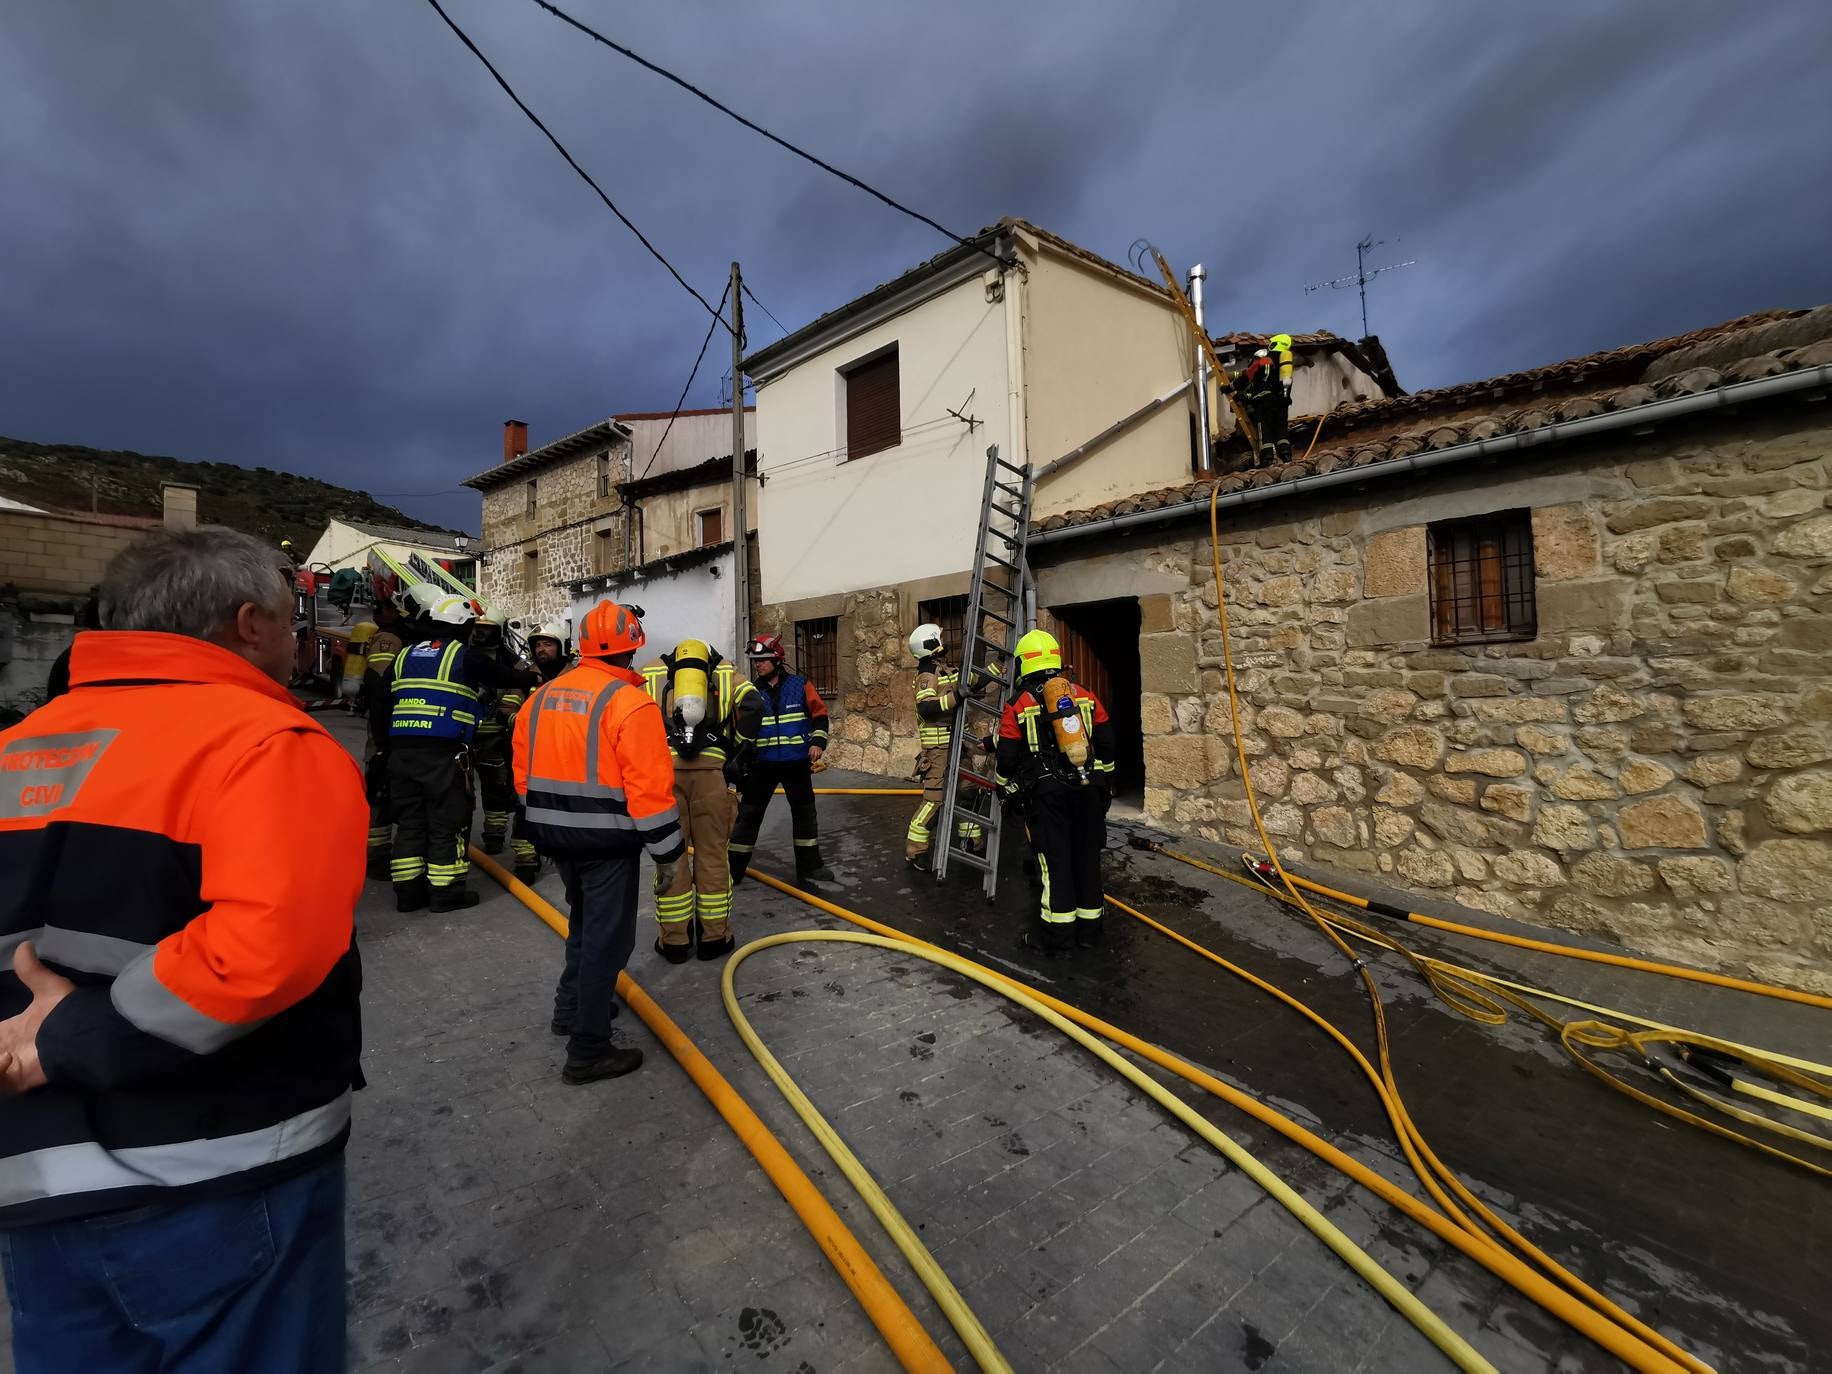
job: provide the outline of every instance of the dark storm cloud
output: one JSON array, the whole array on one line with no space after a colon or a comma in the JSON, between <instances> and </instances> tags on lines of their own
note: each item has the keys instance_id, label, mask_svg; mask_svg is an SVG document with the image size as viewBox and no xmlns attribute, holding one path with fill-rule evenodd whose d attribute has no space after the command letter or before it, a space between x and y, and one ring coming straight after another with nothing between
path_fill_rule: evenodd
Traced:
<instances>
[{"instance_id":1,"label":"dark storm cloud","mask_svg":"<svg viewBox=\"0 0 1832 1374\"><path fill-rule=\"evenodd\" d=\"M1832 211L1824 132L1832 123L1826 22L1809 4L1724 11L1700 4L1194 4L621 6L574 0L578 14L962 233L1015 212L1118 260L1143 236L1181 265L1206 260L1216 328L1360 328L1353 290L1304 295L1303 284L1352 271L1357 237L1387 238L1375 261L1420 260L1371 288L1371 315L1409 386L1443 384L1711 322L1748 310L1832 300L1824 230ZM678 393L707 320L559 161L420 0L267 0L267 4L113 5L17 0L0 35L0 249L10 304L0 360L0 433L297 468L382 493L442 492L491 461L503 417L527 417L539 443L618 409L666 408ZM758 295L791 328L938 250L946 241L742 130L519 0L451 0L451 11L607 189L709 297L737 255ZM475 527L474 495L401 496L405 509ZM717 339L689 402L715 403L730 357ZM753 309L752 344L778 332Z\"/></svg>"}]
</instances>

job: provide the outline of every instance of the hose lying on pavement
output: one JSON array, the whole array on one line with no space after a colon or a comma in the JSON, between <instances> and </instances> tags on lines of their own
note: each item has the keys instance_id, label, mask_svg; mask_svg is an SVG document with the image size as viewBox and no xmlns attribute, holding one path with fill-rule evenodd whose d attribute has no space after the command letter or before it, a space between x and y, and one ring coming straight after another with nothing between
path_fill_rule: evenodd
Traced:
<instances>
[{"instance_id":1,"label":"hose lying on pavement","mask_svg":"<svg viewBox=\"0 0 1832 1374\"><path fill-rule=\"evenodd\" d=\"M953 1367L854 1235L750 1106L679 1028L626 972L619 977L617 989L629 1006L665 1046L754 1157L820 1247L904 1369L923 1374L943 1374ZM564 939L568 932L568 919L530 888L473 845L469 857Z\"/></svg>"},{"instance_id":2,"label":"hose lying on pavement","mask_svg":"<svg viewBox=\"0 0 1832 1374\"><path fill-rule=\"evenodd\" d=\"M985 1371L1007 1371L1011 1368L933 1257L862 1164L770 1052L740 1008L735 990L735 976L744 961L762 950L790 944L836 942L873 946L932 963L969 979L1024 1007L1070 1038L1164 1108L1272 1196L1463 1370L1492 1371L1493 1366L1418 1298L1252 1154L1131 1063L1020 986L968 960L926 944L854 931L811 931L770 935L742 947L728 960L721 982L726 1011L745 1043L789 1103L830 1154L930 1290Z\"/></svg>"},{"instance_id":3,"label":"hose lying on pavement","mask_svg":"<svg viewBox=\"0 0 1832 1374\"><path fill-rule=\"evenodd\" d=\"M1264 1103L1177 1056L1095 1016L998 971L974 965L996 982L1019 988L1059 1015L1201 1088L1274 1129L1388 1203L1634 1369L1671 1374L1675 1371L1709 1369L1691 1356L1679 1361L1639 1334L1575 1298L1481 1232L1464 1229L1329 1142ZM939 948L753 868L749 877L860 928L933 951Z\"/></svg>"}]
</instances>

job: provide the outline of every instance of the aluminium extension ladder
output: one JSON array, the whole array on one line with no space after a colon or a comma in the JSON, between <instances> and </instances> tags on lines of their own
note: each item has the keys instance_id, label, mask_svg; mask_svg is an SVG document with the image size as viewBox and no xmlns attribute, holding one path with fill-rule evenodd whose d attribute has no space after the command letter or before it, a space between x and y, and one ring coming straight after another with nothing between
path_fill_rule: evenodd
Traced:
<instances>
[{"instance_id":1,"label":"aluminium extension ladder","mask_svg":"<svg viewBox=\"0 0 1832 1374\"><path fill-rule=\"evenodd\" d=\"M1015 465L1000 459L997 444L987 450L987 469L962 643L959 649L959 706L951 720L947 768L932 867L939 881L955 863L980 870L987 900L995 895L1004 818L992 780L993 760L988 758L983 772L971 766L970 743L996 732L1015 680L1015 645L1025 628L1028 581L1026 551L1031 514L1033 474L1029 464ZM968 693L974 667L985 663L989 651L997 657L1002 670L979 697ZM985 839L984 855L971 852L957 832L961 823L979 826ZM989 624L997 628L993 636L985 633Z\"/></svg>"}]
</instances>

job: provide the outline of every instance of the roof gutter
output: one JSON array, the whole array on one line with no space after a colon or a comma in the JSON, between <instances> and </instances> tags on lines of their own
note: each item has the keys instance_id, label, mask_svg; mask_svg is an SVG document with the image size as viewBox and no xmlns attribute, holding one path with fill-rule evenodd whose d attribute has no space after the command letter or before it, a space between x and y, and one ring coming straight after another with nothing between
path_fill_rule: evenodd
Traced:
<instances>
[{"instance_id":1,"label":"roof gutter","mask_svg":"<svg viewBox=\"0 0 1832 1374\"><path fill-rule=\"evenodd\" d=\"M1730 407L1832 385L1832 363L1716 388L1711 391L1661 400L1633 408L1494 437L1360 467L1351 467L1222 495L1215 503L1218 508L1238 507L1373 480L1624 429L1637 428L1699 412ZM1207 497L1146 511L1137 511L1029 535L1030 547L1188 517L1209 509Z\"/></svg>"}]
</instances>

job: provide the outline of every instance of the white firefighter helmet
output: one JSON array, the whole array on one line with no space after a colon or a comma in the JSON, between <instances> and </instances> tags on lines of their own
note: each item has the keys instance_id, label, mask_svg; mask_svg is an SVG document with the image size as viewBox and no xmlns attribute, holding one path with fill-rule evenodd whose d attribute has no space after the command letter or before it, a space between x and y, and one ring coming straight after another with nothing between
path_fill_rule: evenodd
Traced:
<instances>
[{"instance_id":1,"label":"white firefighter helmet","mask_svg":"<svg viewBox=\"0 0 1832 1374\"><path fill-rule=\"evenodd\" d=\"M547 639L552 641L564 652L567 639L567 630L565 625L559 622L549 622L537 626L528 632L525 638L530 647L536 639Z\"/></svg>"},{"instance_id":2,"label":"white firefighter helmet","mask_svg":"<svg viewBox=\"0 0 1832 1374\"><path fill-rule=\"evenodd\" d=\"M940 627L932 623L925 623L918 626L908 637L908 647L913 657L919 661L939 653L943 645L943 635Z\"/></svg>"},{"instance_id":3,"label":"white firefighter helmet","mask_svg":"<svg viewBox=\"0 0 1832 1374\"><path fill-rule=\"evenodd\" d=\"M405 611L412 616L422 616L438 624L461 626L477 620L477 607L470 599L447 592L431 583L418 583L409 587L403 595Z\"/></svg>"},{"instance_id":4,"label":"white firefighter helmet","mask_svg":"<svg viewBox=\"0 0 1832 1374\"><path fill-rule=\"evenodd\" d=\"M410 618L431 613L432 607L448 594L443 589L431 583L420 582L408 584L400 589L393 598L397 609Z\"/></svg>"}]
</instances>

